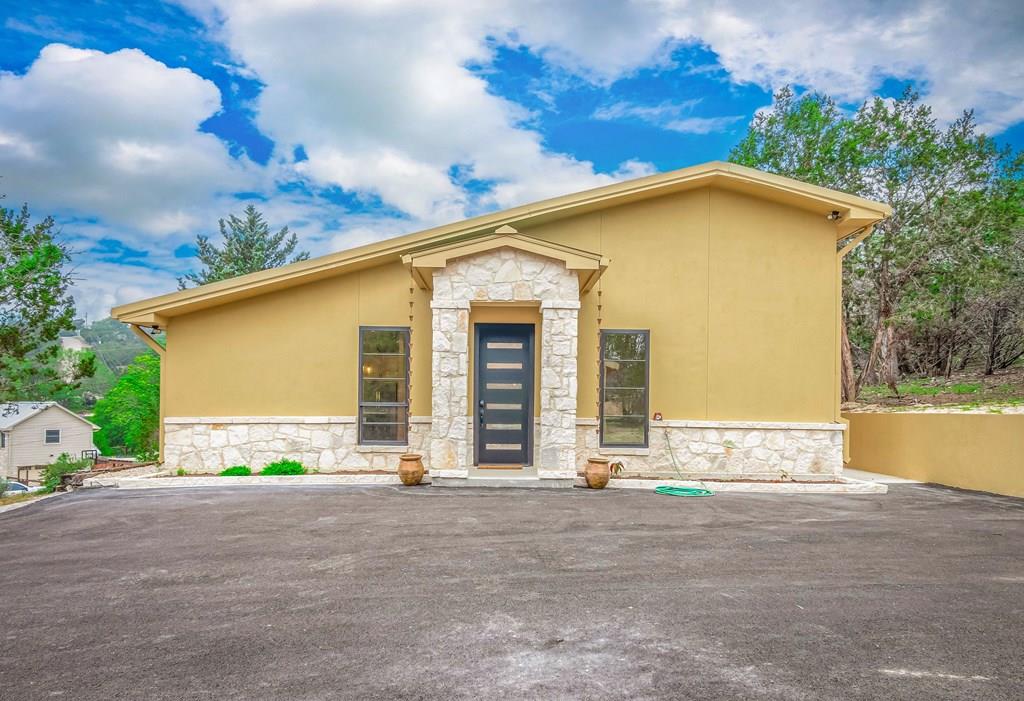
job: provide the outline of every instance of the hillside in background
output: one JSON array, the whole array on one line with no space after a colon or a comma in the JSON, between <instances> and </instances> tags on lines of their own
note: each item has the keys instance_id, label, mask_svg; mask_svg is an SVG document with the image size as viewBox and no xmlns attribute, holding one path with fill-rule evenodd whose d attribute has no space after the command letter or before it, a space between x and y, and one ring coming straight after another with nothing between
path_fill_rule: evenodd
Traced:
<instances>
[{"instance_id":1,"label":"hillside in background","mask_svg":"<svg viewBox=\"0 0 1024 701\"><path fill-rule=\"evenodd\" d=\"M90 351L96 355L96 371L93 377L82 380L76 389L66 391L53 398L75 411L89 412L98 399L107 394L133 359L139 355L153 352L131 331L128 326L111 318L89 323L76 319L74 331L63 334L61 339L65 354Z\"/></svg>"}]
</instances>

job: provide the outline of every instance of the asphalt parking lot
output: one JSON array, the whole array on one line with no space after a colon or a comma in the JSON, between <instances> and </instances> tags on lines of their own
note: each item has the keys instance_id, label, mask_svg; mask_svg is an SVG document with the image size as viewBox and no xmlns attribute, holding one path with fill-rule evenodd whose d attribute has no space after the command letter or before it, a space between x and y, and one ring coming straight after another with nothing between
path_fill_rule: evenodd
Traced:
<instances>
[{"instance_id":1,"label":"asphalt parking lot","mask_svg":"<svg viewBox=\"0 0 1024 701\"><path fill-rule=\"evenodd\" d=\"M503 490L371 487L300 487L77 492L0 515L0 698L7 699L570 699L1024 699L1024 501L922 486L900 485L885 495L730 495L688 500L633 491Z\"/></svg>"}]
</instances>

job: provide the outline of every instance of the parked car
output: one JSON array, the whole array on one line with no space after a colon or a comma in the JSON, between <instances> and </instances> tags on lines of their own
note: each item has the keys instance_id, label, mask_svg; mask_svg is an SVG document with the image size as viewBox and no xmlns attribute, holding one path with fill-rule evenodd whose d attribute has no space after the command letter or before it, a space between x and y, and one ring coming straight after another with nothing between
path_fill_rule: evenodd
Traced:
<instances>
[{"instance_id":1,"label":"parked car","mask_svg":"<svg viewBox=\"0 0 1024 701\"><path fill-rule=\"evenodd\" d=\"M6 491L1 496L12 496L37 492L43 489L41 486L31 487L20 482L14 481L8 481Z\"/></svg>"}]
</instances>

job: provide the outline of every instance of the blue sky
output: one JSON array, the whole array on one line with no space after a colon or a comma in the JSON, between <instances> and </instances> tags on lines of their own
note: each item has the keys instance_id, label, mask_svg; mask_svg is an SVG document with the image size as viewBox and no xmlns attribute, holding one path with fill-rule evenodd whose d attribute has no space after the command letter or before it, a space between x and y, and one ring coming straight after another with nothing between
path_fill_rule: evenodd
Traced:
<instances>
[{"instance_id":1,"label":"blue sky","mask_svg":"<svg viewBox=\"0 0 1024 701\"><path fill-rule=\"evenodd\" d=\"M274 226L290 225L314 256L489 210L727 156L757 110L770 106L772 90L784 84L830 93L850 108L871 95L893 96L909 84L921 90L941 120L973 107L983 128L1005 143L1024 146L1024 21L1017 3L868 2L852 8L836 0L771 6L746 0L587 3L496 0L481 8L452 0L392 0L388 3L195 0L129 3L41 0L30 3L1 1L0 50L0 189L9 207L27 201L36 215L54 214L76 255L76 300L91 319L107 315L110 306L175 289L175 277L195 266L191 243L197 233L214 234L217 220L255 201Z\"/></svg>"}]
</instances>

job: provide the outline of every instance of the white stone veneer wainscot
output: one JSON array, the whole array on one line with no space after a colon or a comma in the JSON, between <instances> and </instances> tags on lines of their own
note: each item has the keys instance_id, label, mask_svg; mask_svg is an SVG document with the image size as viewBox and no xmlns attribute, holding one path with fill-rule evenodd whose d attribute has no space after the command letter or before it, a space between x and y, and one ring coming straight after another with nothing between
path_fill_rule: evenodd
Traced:
<instances>
[{"instance_id":1,"label":"white stone veneer wainscot","mask_svg":"<svg viewBox=\"0 0 1024 701\"><path fill-rule=\"evenodd\" d=\"M650 422L649 447L640 449L600 447L597 419L579 419L577 423L577 464L581 469L589 456L599 454L623 462L623 475L691 479L731 479L829 481L837 479L843 470L843 434L845 423L814 423L664 420Z\"/></svg>"},{"instance_id":2,"label":"white stone veneer wainscot","mask_svg":"<svg viewBox=\"0 0 1024 701\"><path fill-rule=\"evenodd\" d=\"M423 454L424 465L429 468L429 458L425 449L429 438L430 418L410 417L408 446L358 446L356 416L249 417L169 417L165 419L164 465L173 469L182 468L189 472L218 472L233 465L247 465L255 471L276 460L291 459L298 461L308 468L328 471L344 469L397 470L398 456L406 451Z\"/></svg>"},{"instance_id":3,"label":"white stone veneer wainscot","mask_svg":"<svg viewBox=\"0 0 1024 701\"><path fill-rule=\"evenodd\" d=\"M596 419L576 419L575 465L581 469L589 456L601 454L624 462L626 476L696 479L743 479L815 481L832 481L841 474L843 424L697 421L651 421L649 449L600 448ZM256 469L283 458L298 460L308 467L324 471L370 469L396 470L400 452L422 453L424 463L429 469L430 417L411 417L408 446L358 446L356 439L356 418L343 417L254 417L166 418L165 423L165 465L173 470L182 467L190 472L216 472L233 465L244 464ZM472 444L471 418L462 419L467 443ZM542 467L544 460L540 445L536 445L535 464ZM552 457L561 464L561 455Z\"/></svg>"}]
</instances>

